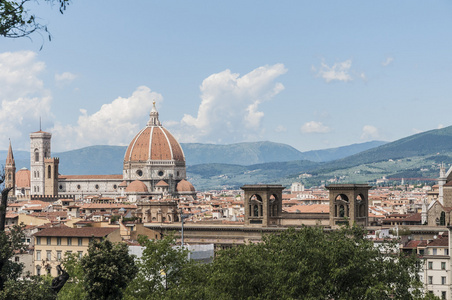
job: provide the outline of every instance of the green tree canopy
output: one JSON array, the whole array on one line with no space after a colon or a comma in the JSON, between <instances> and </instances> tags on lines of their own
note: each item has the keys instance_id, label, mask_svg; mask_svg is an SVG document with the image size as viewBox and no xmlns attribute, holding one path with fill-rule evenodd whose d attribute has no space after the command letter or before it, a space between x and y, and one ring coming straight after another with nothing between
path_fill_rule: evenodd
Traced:
<instances>
[{"instance_id":1,"label":"green tree canopy","mask_svg":"<svg viewBox=\"0 0 452 300\"><path fill-rule=\"evenodd\" d=\"M133 256L129 255L127 244L123 243L113 243L106 239L100 241L93 241L90 243L87 255L83 256L80 262L84 270L84 279L86 291L88 299L122 299L123 292L127 285L135 276L137 272L137 268L135 264Z\"/></svg>"},{"instance_id":2,"label":"green tree canopy","mask_svg":"<svg viewBox=\"0 0 452 300\"><path fill-rule=\"evenodd\" d=\"M4 285L6 281L10 280L14 281L19 277L23 269L22 265L17 263L10 260L13 256L16 251L20 251L25 249L25 248L22 242L23 234L22 232L23 226L16 225L7 232L5 231L0 231L0 290L2 290Z\"/></svg>"},{"instance_id":3,"label":"green tree canopy","mask_svg":"<svg viewBox=\"0 0 452 300\"><path fill-rule=\"evenodd\" d=\"M139 260L138 264L139 270L138 274L128 287L126 294L126 299L166 299L164 298L181 299L177 295L181 294L182 289L185 296L191 295L186 289L199 289L198 284L190 282L192 278L196 277L195 266L194 262L188 259L188 250L176 245L174 237L171 234L160 240L150 240L144 236L139 237L140 244L145 247L142 256ZM197 297L189 297L194 299Z\"/></svg>"},{"instance_id":4,"label":"green tree canopy","mask_svg":"<svg viewBox=\"0 0 452 300\"><path fill-rule=\"evenodd\" d=\"M378 299L422 299L422 285L417 275L422 265L417 257L397 253L395 244L387 243L378 248L373 242L365 238L365 230L359 227L345 228L325 232L322 228L304 227L300 230L290 229L278 235L267 235L261 243L249 244L219 252L209 270L206 288L206 298L213 299Z\"/></svg>"}]
</instances>

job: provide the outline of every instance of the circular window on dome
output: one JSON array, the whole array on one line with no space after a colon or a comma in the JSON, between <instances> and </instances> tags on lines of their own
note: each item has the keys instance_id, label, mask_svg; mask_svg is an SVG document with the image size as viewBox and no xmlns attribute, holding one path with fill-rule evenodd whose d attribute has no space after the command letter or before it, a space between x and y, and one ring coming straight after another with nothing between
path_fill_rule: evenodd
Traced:
<instances>
[{"instance_id":1,"label":"circular window on dome","mask_svg":"<svg viewBox=\"0 0 452 300\"><path fill-rule=\"evenodd\" d=\"M99 189L99 185L96 184L95 187L96 190Z\"/></svg>"},{"instance_id":2,"label":"circular window on dome","mask_svg":"<svg viewBox=\"0 0 452 300\"><path fill-rule=\"evenodd\" d=\"M117 185L115 183L113 186L114 189L117 189Z\"/></svg>"},{"instance_id":3,"label":"circular window on dome","mask_svg":"<svg viewBox=\"0 0 452 300\"><path fill-rule=\"evenodd\" d=\"M142 170L137 170L136 173L140 178L143 174Z\"/></svg>"},{"instance_id":4,"label":"circular window on dome","mask_svg":"<svg viewBox=\"0 0 452 300\"><path fill-rule=\"evenodd\" d=\"M77 189L80 190L81 188L81 186L79 185L77 185Z\"/></svg>"},{"instance_id":5,"label":"circular window on dome","mask_svg":"<svg viewBox=\"0 0 452 300\"><path fill-rule=\"evenodd\" d=\"M59 189L62 190L63 188L63 186L61 185L59 185Z\"/></svg>"},{"instance_id":6,"label":"circular window on dome","mask_svg":"<svg viewBox=\"0 0 452 300\"><path fill-rule=\"evenodd\" d=\"M159 176L163 176L164 174L164 172L163 171L159 171L158 174Z\"/></svg>"}]
</instances>

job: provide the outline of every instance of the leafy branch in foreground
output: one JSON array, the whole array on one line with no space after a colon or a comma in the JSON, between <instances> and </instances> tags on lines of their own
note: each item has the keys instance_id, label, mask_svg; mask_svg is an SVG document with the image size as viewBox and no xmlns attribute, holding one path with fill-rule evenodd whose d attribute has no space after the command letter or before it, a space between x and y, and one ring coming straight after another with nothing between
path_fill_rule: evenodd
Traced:
<instances>
[{"instance_id":1,"label":"leafy branch in foreground","mask_svg":"<svg viewBox=\"0 0 452 300\"><path fill-rule=\"evenodd\" d=\"M0 36L11 38L27 37L31 34L37 31L43 31L47 33L50 41L51 37L47 29L47 26L42 24L37 16L30 12L30 10L26 8L26 4L32 0L21 0L17 1L7 0L0 0ZM69 4L69 0L44 0L51 5L58 2L60 14L64 12Z\"/></svg>"}]
</instances>

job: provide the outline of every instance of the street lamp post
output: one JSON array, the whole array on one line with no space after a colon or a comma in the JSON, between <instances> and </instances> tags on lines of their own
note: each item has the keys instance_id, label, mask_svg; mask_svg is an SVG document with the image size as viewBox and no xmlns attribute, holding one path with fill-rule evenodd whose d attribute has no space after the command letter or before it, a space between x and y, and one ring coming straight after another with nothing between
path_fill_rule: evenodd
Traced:
<instances>
[{"instance_id":1,"label":"street lamp post","mask_svg":"<svg viewBox=\"0 0 452 300\"><path fill-rule=\"evenodd\" d=\"M181 207L180 211L181 219L181 244L183 250L184 247L184 220L183 211Z\"/></svg>"}]
</instances>

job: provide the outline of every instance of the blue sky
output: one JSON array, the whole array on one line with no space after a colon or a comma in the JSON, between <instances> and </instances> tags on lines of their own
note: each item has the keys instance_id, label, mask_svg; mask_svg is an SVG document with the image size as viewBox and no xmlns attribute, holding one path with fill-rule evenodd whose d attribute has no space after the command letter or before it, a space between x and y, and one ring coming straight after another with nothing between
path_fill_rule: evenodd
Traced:
<instances>
[{"instance_id":1,"label":"blue sky","mask_svg":"<svg viewBox=\"0 0 452 300\"><path fill-rule=\"evenodd\" d=\"M452 125L450 114L452 110L452 3L447 1L116 1L73 1L62 16L58 9L42 3L32 8L52 34L52 42L47 41L45 35L34 34L31 39L0 39L0 149L7 149L9 137L15 150L29 150L29 132L38 130L41 116L42 129L53 133L53 151L61 151L102 144L126 145L147 121L152 102L156 101L162 123L182 142L229 143L266 140L288 144L302 151L334 147L374 140L392 141L420 132Z\"/></svg>"}]
</instances>

